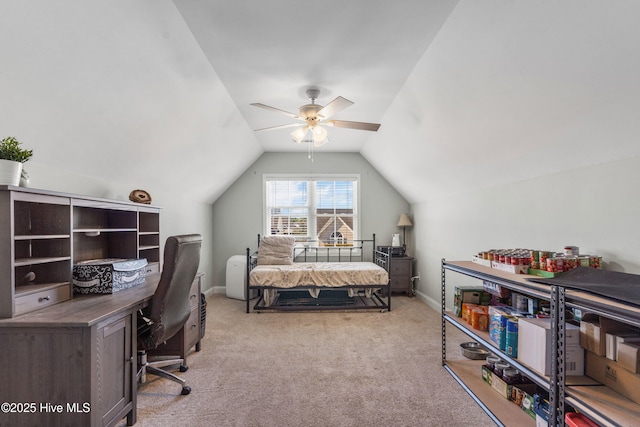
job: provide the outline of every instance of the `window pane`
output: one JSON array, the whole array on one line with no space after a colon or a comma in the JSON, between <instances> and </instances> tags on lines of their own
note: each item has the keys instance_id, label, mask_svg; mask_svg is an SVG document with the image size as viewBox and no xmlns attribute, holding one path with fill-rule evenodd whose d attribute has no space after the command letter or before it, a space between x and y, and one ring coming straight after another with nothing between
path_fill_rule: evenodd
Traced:
<instances>
[{"instance_id":1,"label":"window pane","mask_svg":"<svg viewBox=\"0 0 640 427\"><path fill-rule=\"evenodd\" d=\"M270 234L290 234L305 237L308 235L308 183L305 181L267 181L267 196L266 194L268 223L270 226Z\"/></svg>"},{"instance_id":2,"label":"window pane","mask_svg":"<svg viewBox=\"0 0 640 427\"><path fill-rule=\"evenodd\" d=\"M317 239L320 243L326 245L335 245L352 244L354 239L353 202L353 181L317 181L316 186Z\"/></svg>"},{"instance_id":3,"label":"window pane","mask_svg":"<svg viewBox=\"0 0 640 427\"><path fill-rule=\"evenodd\" d=\"M320 245L351 245L357 237L357 226L356 222L357 208L354 204L356 199L357 180L350 178L343 180L320 179L316 181L312 179L303 180L299 179L266 179L266 232L272 234L287 234L296 236L297 240L308 240L315 241Z\"/></svg>"}]
</instances>

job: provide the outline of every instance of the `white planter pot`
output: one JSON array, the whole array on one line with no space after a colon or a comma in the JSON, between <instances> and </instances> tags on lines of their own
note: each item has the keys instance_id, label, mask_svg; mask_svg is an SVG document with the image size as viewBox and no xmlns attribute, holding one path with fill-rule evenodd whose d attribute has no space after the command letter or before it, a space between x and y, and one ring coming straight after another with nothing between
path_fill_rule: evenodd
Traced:
<instances>
[{"instance_id":1,"label":"white planter pot","mask_svg":"<svg viewBox=\"0 0 640 427\"><path fill-rule=\"evenodd\" d=\"M21 173L23 165L21 162L0 159L0 185L7 185L18 186L20 182Z\"/></svg>"}]
</instances>

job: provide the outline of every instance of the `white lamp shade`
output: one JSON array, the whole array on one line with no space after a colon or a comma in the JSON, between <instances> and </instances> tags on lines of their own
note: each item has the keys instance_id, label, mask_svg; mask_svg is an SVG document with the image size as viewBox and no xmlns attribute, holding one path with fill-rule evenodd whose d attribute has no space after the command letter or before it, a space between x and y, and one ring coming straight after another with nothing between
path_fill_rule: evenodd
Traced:
<instances>
[{"instance_id":1,"label":"white lamp shade","mask_svg":"<svg viewBox=\"0 0 640 427\"><path fill-rule=\"evenodd\" d=\"M293 132L291 134L292 138L299 144L303 141L308 131L308 126L304 126L297 129Z\"/></svg>"},{"instance_id":2,"label":"white lamp shade","mask_svg":"<svg viewBox=\"0 0 640 427\"><path fill-rule=\"evenodd\" d=\"M327 130L320 126L316 126L312 128L312 134L314 145L314 146L318 147L324 145L327 141Z\"/></svg>"}]
</instances>

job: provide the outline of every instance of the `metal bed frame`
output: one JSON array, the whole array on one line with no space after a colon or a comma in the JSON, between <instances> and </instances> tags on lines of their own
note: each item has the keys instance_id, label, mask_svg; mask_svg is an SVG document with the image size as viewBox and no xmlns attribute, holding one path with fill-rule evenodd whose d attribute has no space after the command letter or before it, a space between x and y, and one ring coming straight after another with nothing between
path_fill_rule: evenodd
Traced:
<instances>
[{"instance_id":1,"label":"metal bed frame","mask_svg":"<svg viewBox=\"0 0 640 427\"><path fill-rule=\"evenodd\" d=\"M246 313L251 312L251 290L257 290L258 294L253 310L257 312L268 311L345 310L378 310L382 312L391 311L391 251L388 247L386 252L376 249L375 232L370 239L355 240L352 246L300 247L294 247L293 262L359 262L366 261L365 243L372 243L372 257L370 261L385 269L389 275L389 280L386 285L349 285L338 287L299 286L292 288L281 288L269 286L250 286L250 273L257 265L257 249L252 252L250 248L246 248L246 275L245 279L246 293ZM304 291L306 298L302 298L300 304L290 303L278 305L278 299L272 304L266 307L264 299L264 289L274 289L283 292L299 292ZM320 289L320 293L326 292L345 291L351 288L356 288L360 290L353 298L353 303L346 305L331 298L309 298L307 290L312 289ZM368 288L378 289L382 291L372 293L370 298L365 296L364 290ZM258 248L260 241L260 234L258 234Z\"/></svg>"}]
</instances>

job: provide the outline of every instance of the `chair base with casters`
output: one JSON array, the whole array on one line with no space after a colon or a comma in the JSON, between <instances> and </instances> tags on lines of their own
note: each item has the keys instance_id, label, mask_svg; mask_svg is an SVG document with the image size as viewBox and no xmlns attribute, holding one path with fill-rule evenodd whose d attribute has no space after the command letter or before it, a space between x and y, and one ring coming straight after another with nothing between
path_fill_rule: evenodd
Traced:
<instances>
[{"instance_id":1,"label":"chair base with casters","mask_svg":"<svg viewBox=\"0 0 640 427\"><path fill-rule=\"evenodd\" d=\"M176 382L182 385L181 395L187 395L191 392L191 388L187 384L186 380L166 370L160 369L162 367L180 365L179 370L185 373L188 369L184 359L165 359L149 362L147 359L147 355L146 351L138 351L137 357L138 359L138 365L137 378L138 382L142 384L146 382L146 374L152 374Z\"/></svg>"},{"instance_id":2,"label":"chair base with casters","mask_svg":"<svg viewBox=\"0 0 640 427\"><path fill-rule=\"evenodd\" d=\"M190 291L199 265L202 237L196 233L190 235L170 236L166 241L164 251L163 266L160 279L156 289L147 306L138 313L137 319L138 381L145 382L147 373L156 375L176 382L182 385L182 396L191 393L191 388L186 385L186 380L160 368L179 364L181 372L187 370L185 359L163 359L151 362L147 360L147 351L154 349L174 336L183 328L191 314Z\"/></svg>"}]
</instances>

